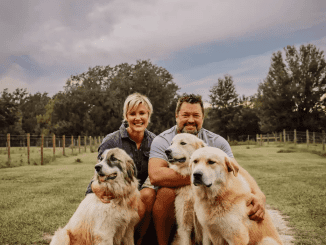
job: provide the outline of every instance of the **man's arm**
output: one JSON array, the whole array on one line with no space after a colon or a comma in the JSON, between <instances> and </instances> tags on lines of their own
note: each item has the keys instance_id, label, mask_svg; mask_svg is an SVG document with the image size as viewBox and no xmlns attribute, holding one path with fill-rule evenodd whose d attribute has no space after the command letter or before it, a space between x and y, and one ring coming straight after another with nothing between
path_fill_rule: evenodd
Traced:
<instances>
[{"instance_id":1,"label":"man's arm","mask_svg":"<svg viewBox=\"0 0 326 245\"><path fill-rule=\"evenodd\" d=\"M156 158L154 157L149 160L148 168L148 172L151 183L155 186L159 186L172 188L175 187L179 187L191 184L190 177L185 177L179 174L175 171L172 169L168 168L168 163L164 160L160 158Z\"/></svg>"},{"instance_id":2,"label":"man's arm","mask_svg":"<svg viewBox=\"0 0 326 245\"><path fill-rule=\"evenodd\" d=\"M246 179L250 186L252 194L253 194L253 198L251 202L253 206L249 213L250 219L254 220L259 221L264 219L265 210L266 198L264 194L260 189L258 185L252 176L243 168L239 165L239 173Z\"/></svg>"}]
</instances>

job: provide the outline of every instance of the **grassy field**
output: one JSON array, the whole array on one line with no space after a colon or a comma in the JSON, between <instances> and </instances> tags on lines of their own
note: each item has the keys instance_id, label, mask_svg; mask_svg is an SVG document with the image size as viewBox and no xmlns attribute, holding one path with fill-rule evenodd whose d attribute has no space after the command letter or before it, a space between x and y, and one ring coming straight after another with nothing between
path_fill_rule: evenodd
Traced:
<instances>
[{"instance_id":1,"label":"grassy field","mask_svg":"<svg viewBox=\"0 0 326 245\"><path fill-rule=\"evenodd\" d=\"M1 210L0 221L0 244L48 244L43 240L44 234L52 234L60 226L64 226L75 211L84 196L86 188L94 172L96 153L82 153L77 156L61 157L44 166L24 166L0 169L0 193L1 199L0 206ZM242 166L250 172L266 195L268 204L290 217L289 221L295 232L296 244L326 244L326 158L318 155L303 151L292 146L280 147L272 145L262 147L252 146L232 146L235 157ZM77 162L78 158L82 162Z\"/></svg>"},{"instance_id":2,"label":"grassy field","mask_svg":"<svg viewBox=\"0 0 326 245\"><path fill-rule=\"evenodd\" d=\"M235 157L238 161L256 180L262 190L266 195L268 204L279 210L284 214L289 216L289 222L295 232L296 244L326 244L326 157L320 156L324 154L318 151L314 154L299 146L289 145L283 145L279 146L272 145L263 147L251 146L246 146L232 147Z\"/></svg>"}]
</instances>

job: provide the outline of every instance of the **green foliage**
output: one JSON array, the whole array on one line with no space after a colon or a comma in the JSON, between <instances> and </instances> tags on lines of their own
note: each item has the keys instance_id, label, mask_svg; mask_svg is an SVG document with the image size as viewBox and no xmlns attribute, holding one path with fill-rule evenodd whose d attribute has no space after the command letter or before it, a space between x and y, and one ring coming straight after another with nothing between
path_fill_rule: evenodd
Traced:
<instances>
[{"instance_id":1,"label":"green foliage","mask_svg":"<svg viewBox=\"0 0 326 245\"><path fill-rule=\"evenodd\" d=\"M54 129L54 128L52 125L52 115L54 110L54 106L57 98L53 98L55 99L50 99L46 105L45 104L45 109L46 111L44 115L38 115L36 116L37 122L40 126L42 129L42 134L47 135L50 133L53 133Z\"/></svg>"},{"instance_id":2,"label":"green foliage","mask_svg":"<svg viewBox=\"0 0 326 245\"><path fill-rule=\"evenodd\" d=\"M242 135L252 135L259 132L259 121L256 115L256 111L250 98L243 97L241 98L235 91L235 87L233 83L233 78L229 75L225 75L225 78L219 78L217 84L212 87L210 95L212 107L208 112L204 123L204 127L224 137L231 136L235 139Z\"/></svg>"},{"instance_id":3,"label":"green foliage","mask_svg":"<svg viewBox=\"0 0 326 245\"><path fill-rule=\"evenodd\" d=\"M154 111L151 118L151 122L148 129L157 134L174 125L174 113L177 96L176 92L179 88L172 80L172 75L165 69L152 64L150 61L137 61L136 65L130 65L125 63L112 67L108 66L104 67L97 66L93 68L89 68L88 72L73 76L67 81L64 92L60 92L55 96L56 100L54 105L52 118L53 132L59 135L63 134L70 135L103 135L117 130L121 124L123 118L122 114L123 108L123 104L127 96L135 92L138 92L147 96L150 100L153 106Z\"/></svg>"},{"instance_id":4,"label":"green foliage","mask_svg":"<svg viewBox=\"0 0 326 245\"><path fill-rule=\"evenodd\" d=\"M300 45L299 51L293 46L287 46L284 50L286 54L285 60L283 60L281 50L273 54L271 66L266 79L259 86L256 104L258 109L258 115L261 122L261 130L264 132L280 131L284 129L296 129L299 131L303 131L307 129L311 131L320 131L325 128L326 122L325 109L326 101L320 100L326 90L326 62L322 51L318 50L313 44Z\"/></svg>"}]
</instances>

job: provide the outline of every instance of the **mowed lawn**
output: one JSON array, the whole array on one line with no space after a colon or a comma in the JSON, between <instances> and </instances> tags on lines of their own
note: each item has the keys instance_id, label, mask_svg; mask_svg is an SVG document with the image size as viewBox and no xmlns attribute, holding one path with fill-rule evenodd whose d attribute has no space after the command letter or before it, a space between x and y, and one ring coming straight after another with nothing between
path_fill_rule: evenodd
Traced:
<instances>
[{"instance_id":1,"label":"mowed lawn","mask_svg":"<svg viewBox=\"0 0 326 245\"><path fill-rule=\"evenodd\" d=\"M247 170L255 179L267 198L267 203L289 217L289 224L292 226L295 233L296 244L326 244L326 158L318 155L303 151L302 147L288 147L266 146L262 147L254 146L234 146L232 149L239 164ZM288 151L294 151L290 153L283 153Z\"/></svg>"},{"instance_id":2,"label":"mowed lawn","mask_svg":"<svg viewBox=\"0 0 326 245\"><path fill-rule=\"evenodd\" d=\"M39 166L28 166L0 169L0 206L1 210L0 221L0 244L48 244L43 240L44 234L52 234L60 226L64 226L75 211L81 201L84 197L86 188L93 175L96 153L84 153L77 156L63 157L57 159L49 165ZM268 146L260 147L252 146L233 146L232 149L238 162L254 177L267 197L267 203L290 217L289 221L295 232L296 244L326 244L326 158L308 152L278 153L282 148L275 146ZM83 162L76 162L77 158Z\"/></svg>"}]
</instances>

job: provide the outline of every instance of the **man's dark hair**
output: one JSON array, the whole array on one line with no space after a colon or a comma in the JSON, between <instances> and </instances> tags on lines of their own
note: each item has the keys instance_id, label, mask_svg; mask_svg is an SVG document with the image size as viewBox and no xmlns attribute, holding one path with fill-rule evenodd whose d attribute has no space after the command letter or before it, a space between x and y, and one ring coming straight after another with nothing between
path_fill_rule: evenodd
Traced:
<instances>
[{"instance_id":1,"label":"man's dark hair","mask_svg":"<svg viewBox=\"0 0 326 245\"><path fill-rule=\"evenodd\" d=\"M204 108L202 99L201 95L189 94L184 93L178 100L176 108L176 114L178 114L180 110L182 103L185 102L193 104L197 104L197 103L201 105L203 116L204 118Z\"/></svg>"}]
</instances>

